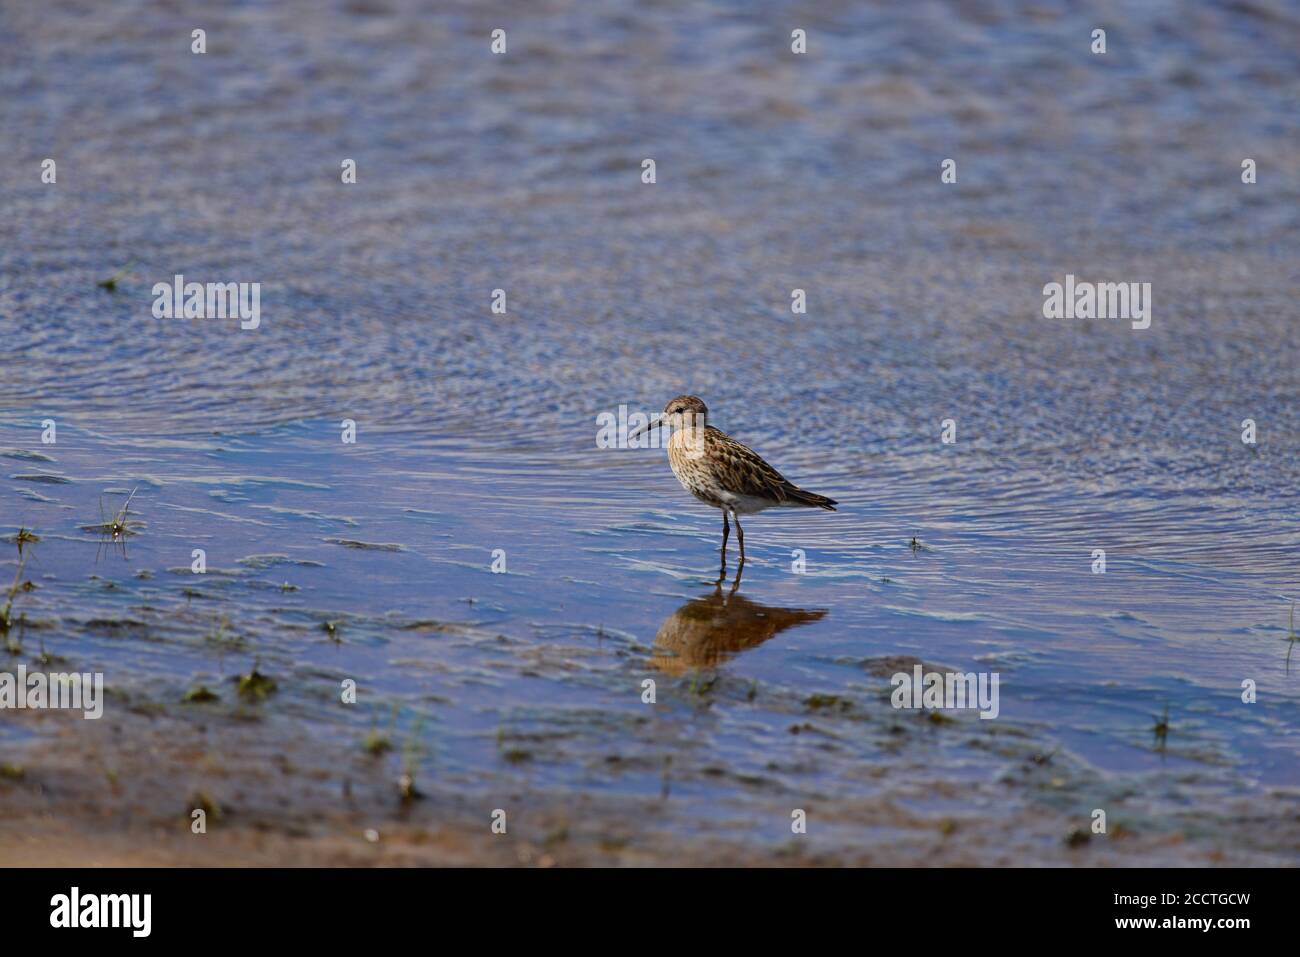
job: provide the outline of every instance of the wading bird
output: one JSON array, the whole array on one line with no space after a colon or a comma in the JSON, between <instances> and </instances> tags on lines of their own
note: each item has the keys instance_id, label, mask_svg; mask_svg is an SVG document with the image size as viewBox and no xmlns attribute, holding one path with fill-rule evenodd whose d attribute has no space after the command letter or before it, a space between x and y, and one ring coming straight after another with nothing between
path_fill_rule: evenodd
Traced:
<instances>
[{"instance_id":1,"label":"wading bird","mask_svg":"<svg viewBox=\"0 0 1300 957\"><path fill-rule=\"evenodd\" d=\"M734 518L740 550L740 567L745 562L744 538L739 516L774 507L817 507L835 512L835 500L802 489L790 482L751 449L707 423L708 411L704 402L696 396L683 395L668 402L661 417L629 434L628 440L662 426L670 427L672 433L667 446L670 465L681 485L699 500L723 511L722 574L726 568L726 548L730 531L728 513Z\"/></svg>"}]
</instances>

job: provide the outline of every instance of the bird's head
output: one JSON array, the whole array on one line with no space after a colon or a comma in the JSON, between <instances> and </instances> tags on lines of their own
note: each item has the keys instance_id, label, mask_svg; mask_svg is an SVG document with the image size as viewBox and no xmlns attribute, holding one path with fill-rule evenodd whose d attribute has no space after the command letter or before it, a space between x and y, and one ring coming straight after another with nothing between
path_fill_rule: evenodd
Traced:
<instances>
[{"instance_id":1,"label":"bird's head","mask_svg":"<svg viewBox=\"0 0 1300 957\"><path fill-rule=\"evenodd\" d=\"M663 414L658 419L635 430L628 438L631 439L662 426L668 426L671 432L686 429L703 429L706 423L708 409L702 399L691 395L683 395L672 399L666 404Z\"/></svg>"},{"instance_id":2,"label":"bird's head","mask_svg":"<svg viewBox=\"0 0 1300 957\"><path fill-rule=\"evenodd\" d=\"M665 406L662 421L674 430L686 428L703 428L706 424L708 409L701 398L691 395L683 395L672 399Z\"/></svg>"}]
</instances>

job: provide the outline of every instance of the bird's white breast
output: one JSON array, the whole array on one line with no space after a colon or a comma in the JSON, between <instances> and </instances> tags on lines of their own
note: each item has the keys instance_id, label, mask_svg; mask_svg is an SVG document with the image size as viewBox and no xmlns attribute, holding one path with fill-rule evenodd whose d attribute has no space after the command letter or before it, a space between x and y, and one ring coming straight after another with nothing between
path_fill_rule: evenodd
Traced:
<instances>
[{"instance_id":1,"label":"bird's white breast","mask_svg":"<svg viewBox=\"0 0 1300 957\"><path fill-rule=\"evenodd\" d=\"M690 461L679 464L675 460L671 464L674 473L681 485L695 497L715 507L733 510L741 514L752 514L773 506L775 503L767 499L731 492L720 485L713 477L709 469L694 467Z\"/></svg>"}]
</instances>

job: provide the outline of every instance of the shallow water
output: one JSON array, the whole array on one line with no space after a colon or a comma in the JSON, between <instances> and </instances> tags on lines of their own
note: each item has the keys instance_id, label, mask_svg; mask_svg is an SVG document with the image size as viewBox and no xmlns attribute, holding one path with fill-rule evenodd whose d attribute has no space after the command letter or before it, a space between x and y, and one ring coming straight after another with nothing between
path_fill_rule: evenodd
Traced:
<instances>
[{"instance_id":1,"label":"shallow water","mask_svg":"<svg viewBox=\"0 0 1300 957\"><path fill-rule=\"evenodd\" d=\"M1289 604L1297 594L1296 103L1300 22L1282 6L1071 13L1075 5L739 5L529 4L508 18L510 54L486 53L493 16L466 6L440 12L401 4L251 5L205 18L210 54L188 54L190 15L130 3L94 13L9 11L0 81L10 162L0 219L0 531L38 530L13 662L55 653L127 697L169 709L200 683L220 691L216 715L242 712L229 679L257 664L280 688L255 708L271 736L291 728L318 755L354 753L375 729L412 752L424 790L642 800L658 810L628 827L686 838L700 830L774 847L788 839L790 808L813 807L809 840L838 847L901 841L898 822L871 817L879 802L922 816L1002 820L1037 808L1086 828L1096 806L1139 833L1182 832L1195 848L1295 861L1300 658L1287 669ZM596 415L623 405L651 412L683 390L705 396L717 425L753 446L796 482L840 500L840 511L770 513L745 520L749 559L738 591L716 590L718 516L684 495L659 450L596 449ZM1001 717L933 723L889 707L889 675L913 662L1001 674ZM179 272L192 279L262 282L262 325L152 318L150 286ZM1041 288L1064 277L1153 283L1153 326L1041 318ZM84 530L135 490L132 535L109 543ZM1112 52L1093 58L1086 37L1104 13ZM812 55L788 55L790 26L810 30ZM340 680L359 682L357 707L337 705ZM58 186L38 183L44 156L59 158ZM956 156L959 184L940 185L938 164ZM358 184L338 183L343 156L358 159ZM638 182L642 157L658 159L658 184ZM1259 183L1239 183L1243 155L1259 162ZM808 290L808 315L789 314L793 287ZM1034 834L1017 859L1052 859ZM507 289L509 313L491 314L492 289ZM57 444L41 444L42 419L57 419ZM134 261L115 292L95 284ZM1240 442L1242 419L1258 422L1258 444ZM207 575L190 572L192 549L207 551ZM341 443L341 420L357 422L357 444ZM939 442L945 418L957 420L957 443ZM645 679L658 681L658 704L641 702Z\"/></svg>"}]
</instances>

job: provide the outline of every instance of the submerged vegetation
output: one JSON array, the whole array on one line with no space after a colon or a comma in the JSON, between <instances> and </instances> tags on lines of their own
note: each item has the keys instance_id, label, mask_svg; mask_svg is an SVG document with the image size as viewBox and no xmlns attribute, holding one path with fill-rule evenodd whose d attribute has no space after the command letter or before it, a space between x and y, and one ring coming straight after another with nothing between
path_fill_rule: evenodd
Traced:
<instances>
[{"instance_id":1,"label":"submerged vegetation","mask_svg":"<svg viewBox=\"0 0 1300 957\"><path fill-rule=\"evenodd\" d=\"M12 626L12 614L13 602L21 587L22 579L25 568L25 558L20 556L13 580L7 591L4 606L0 610L0 631L8 631Z\"/></svg>"},{"instance_id":2,"label":"submerged vegetation","mask_svg":"<svg viewBox=\"0 0 1300 957\"><path fill-rule=\"evenodd\" d=\"M116 539L121 538L132 532L128 518L131 503L138 488L131 491L120 509L110 517L106 517L103 507L102 498L100 503L101 521L97 524L82 526L87 530L96 531Z\"/></svg>"},{"instance_id":3,"label":"submerged vegetation","mask_svg":"<svg viewBox=\"0 0 1300 957\"><path fill-rule=\"evenodd\" d=\"M130 505L139 487L132 490L120 509L111 515L105 512L102 497L100 501L100 522L81 525L82 530L100 535L102 539L101 546L106 545L120 549L121 556L126 557L125 541L128 536L136 533L136 523L129 516Z\"/></svg>"},{"instance_id":4,"label":"submerged vegetation","mask_svg":"<svg viewBox=\"0 0 1300 957\"><path fill-rule=\"evenodd\" d=\"M13 605L16 597L20 591L31 591L36 587L30 580L24 581L23 576L30 551L25 547L40 540L36 534L23 527L13 537L17 549L18 559L14 577L6 592L3 607L0 607L0 633L6 633L13 625Z\"/></svg>"},{"instance_id":5,"label":"submerged vegetation","mask_svg":"<svg viewBox=\"0 0 1300 957\"><path fill-rule=\"evenodd\" d=\"M232 631L228 615L222 615L215 629L207 633L203 638L206 643L224 651L230 651L243 649L247 643L244 637Z\"/></svg>"},{"instance_id":6,"label":"submerged vegetation","mask_svg":"<svg viewBox=\"0 0 1300 957\"><path fill-rule=\"evenodd\" d=\"M1293 601L1291 605L1290 614L1290 620L1287 640L1289 641L1288 649L1286 659L1287 670L1289 674L1289 665L1295 642L1300 638L1295 632L1294 623L1295 602Z\"/></svg>"},{"instance_id":7,"label":"submerged vegetation","mask_svg":"<svg viewBox=\"0 0 1300 957\"><path fill-rule=\"evenodd\" d=\"M1162 716L1153 719L1155 722L1151 729L1157 742L1157 746L1159 750L1163 750L1165 746L1170 726L1169 723L1169 709L1167 704L1164 708Z\"/></svg>"},{"instance_id":8,"label":"submerged vegetation","mask_svg":"<svg viewBox=\"0 0 1300 957\"><path fill-rule=\"evenodd\" d=\"M97 281L97 286L111 292L116 291L118 282L126 276L133 268L135 264L134 261L130 261L109 278Z\"/></svg>"},{"instance_id":9,"label":"submerged vegetation","mask_svg":"<svg viewBox=\"0 0 1300 957\"><path fill-rule=\"evenodd\" d=\"M416 775L426 753L422 740L424 721L423 717L419 717L415 721L402 749L401 768L397 784L399 797L404 803L425 797L416 785Z\"/></svg>"},{"instance_id":10,"label":"submerged vegetation","mask_svg":"<svg viewBox=\"0 0 1300 957\"><path fill-rule=\"evenodd\" d=\"M200 790L192 794L185 811L187 821L192 820L194 812L201 810L204 814L207 823L217 823L224 817L224 810L220 804L206 792Z\"/></svg>"},{"instance_id":11,"label":"submerged vegetation","mask_svg":"<svg viewBox=\"0 0 1300 957\"><path fill-rule=\"evenodd\" d=\"M240 696L250 700L261 700L274 693L278 690L277 682L273 679L259 671L256 663L248 673L237 677L237 689Z\"/></svg>"}]
</instances>

